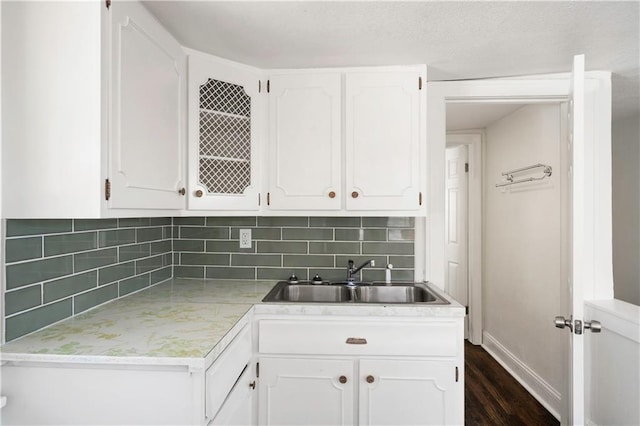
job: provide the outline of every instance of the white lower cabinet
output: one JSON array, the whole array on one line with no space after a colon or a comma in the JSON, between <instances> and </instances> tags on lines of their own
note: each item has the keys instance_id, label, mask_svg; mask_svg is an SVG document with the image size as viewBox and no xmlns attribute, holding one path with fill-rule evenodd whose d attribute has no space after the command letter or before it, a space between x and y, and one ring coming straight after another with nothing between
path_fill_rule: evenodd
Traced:
<instances>
[{"instance_id":1,"label":"white lower cabinet","mask_svg":"<svg viewBox=\"0 0 640 426\"><path fill-rule=\"evenodd\" d=\"M259 319L258 360L259 366L258 425L441 425L462 424L464 420L463 343L462 318L439 319L375 320L351 320L282 318Z\"/></svg>"},{"instance_id":2,"label":"white lower cabinet","mask_svg":"<svg viewBox=\"0 0 640 426\"><path fill-rule=\"evenodd\" d=\"M255 423L254 420L253 409L256 380L252 370L253 365L248 365L229 394L215 417L208 425L214 426L251 425Z\"/></svg>"},{"instance_id":3,"label":"white lower cabinet","mask_svg":"<svg viewBox=\"0 0 640 426\"><path fill-rule=\"evenodd\" d=\"M439 425L452 424L455 411L455 395L453 391L456 384L456 367L454 362L446 361L364 359L359 362L359 425Z\"/></svg>"},{"instance_id":4,"label":"white lower cabinet","mask_svg":"<svg viewBox=\"0 0 640 426\"><path fill-rule=\"evenodd\" d=\"M321 359L273 358L260 358L259 398L258 415L260 425L354 425L354 361L346 359Z\"/></svg>"}]
</instances>

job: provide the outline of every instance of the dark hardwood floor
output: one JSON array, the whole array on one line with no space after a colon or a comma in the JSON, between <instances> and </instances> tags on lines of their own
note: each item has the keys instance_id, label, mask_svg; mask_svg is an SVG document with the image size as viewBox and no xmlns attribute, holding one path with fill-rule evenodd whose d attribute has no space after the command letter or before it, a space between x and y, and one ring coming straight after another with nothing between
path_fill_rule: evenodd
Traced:
<instances>
[{"instance_id":1,"label":"dark hardwood floor","mask_svg":"<svg viewBox=\"0 0 640 426\"><path fill-rule=\"evenodd\" d=\"M465 422L466 426L481 425L503 425L507 426L520 425L560 425L559 421L552 415L534 398L499 364L482 348L465 341Z\"/></svg>"}]
</instances>

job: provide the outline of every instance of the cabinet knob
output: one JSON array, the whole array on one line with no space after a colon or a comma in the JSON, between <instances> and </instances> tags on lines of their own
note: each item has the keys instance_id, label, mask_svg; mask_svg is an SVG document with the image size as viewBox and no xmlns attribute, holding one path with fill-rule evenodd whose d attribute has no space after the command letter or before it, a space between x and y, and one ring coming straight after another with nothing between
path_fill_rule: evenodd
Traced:
<instances>
[{"instance_id":1,"label":"cabinet knob","mask_svg":"<svg viewBox=\"0 0 640 426\"><path fill-rule=\"evenodd\" d=\"M347 377L343 375L339 377L339 381L341 384L345 384L347 381Z\"/></svg>"},{"instance_id":2,"label":"cabinet knob","mask_svg":"<svg viewBox=\"0 0 640 426\"><path fill-rule=\"evenodd\" d=\"M329 197L329 198L333 199L334 197L335 199L336 195L335 191L332 191L328 193Z\"/></svg>"},{"instance_id":3,"label":"cabinet knob","mask_svg":"<svg viewBox=\"0 0 640 426\"><path fill-rule=\"evenodd\" d=\"M353 191L351 194L352 198L358 198L359 194L357 191Z\"/></svg>"},{"instance_id":4,"label":"cabinet knob","mask_svg":"<svg viewBox=\"0 0 640 426\"><path fill-rule=\"evenodd\" d=\"M195 192L195 196L199 198L203 196L203 191L201 190L196 190Z\"/></svg>"},{"instance_id":5,"label":"cabinet knob","mask_svg":"<svg viewBox=\"0 0 640 426\"><path fill-rule=\"evenodd\" d=\"M184 195L186 194L186 190L184 187L178 190L179 195L185 196Z\"/></svg>"},{"instance_id":6,"label":"cabinet knob","mask_svg":"<svg viewBox=\"0 0 640 426\"><path fill-rule=\"evenodd\" d=\"M255 389L256 385L256 381L255 380L253 381L249 384L249 386L251 389Z\"/></svg>"},{"instance_id":7,"label":"cabinet knob","mask_svg":"<svg viewBox=\"0 0 640 426\"><path fill-rule=\"evenodd\" d=\"M373 383L375 380L374 376L370 375L369 374L366 378L367 383Z\"/></svg>"}]
</instances>

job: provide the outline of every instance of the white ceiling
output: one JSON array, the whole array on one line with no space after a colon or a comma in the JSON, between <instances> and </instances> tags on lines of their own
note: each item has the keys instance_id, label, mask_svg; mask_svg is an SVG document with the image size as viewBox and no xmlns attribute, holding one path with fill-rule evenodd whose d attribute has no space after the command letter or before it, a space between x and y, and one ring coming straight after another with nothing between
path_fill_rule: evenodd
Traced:
<instances>
[{"instance_id":1,"label":"white ceiling","mask_svg":"<svg viewBox=\"0 0 640 426\"><path fill-rule=\"evenodd\" d=\"M452 131L478 129L483 129L502 118L514 112L526 104L514 103L453 103L449 102L446 106L446 131Z\"/></svg>"},{"instance_id":2,"label":"white ceiling","mask_svg":"<svg viewBox=\"0 0 640 426\"><path fill-rule=\"evenodd\" d=\"M294 68L427 63L428 79L432 81L550 73L571 71L572 55L585 53L588 70L608 70L614 72L613 83L614 118L640 114L640 94L639 1L548 1L470 1L464 2L442 1L314 1L149 1L145 4L184 46L261 68Z\"/></svg>"}]
</instances>

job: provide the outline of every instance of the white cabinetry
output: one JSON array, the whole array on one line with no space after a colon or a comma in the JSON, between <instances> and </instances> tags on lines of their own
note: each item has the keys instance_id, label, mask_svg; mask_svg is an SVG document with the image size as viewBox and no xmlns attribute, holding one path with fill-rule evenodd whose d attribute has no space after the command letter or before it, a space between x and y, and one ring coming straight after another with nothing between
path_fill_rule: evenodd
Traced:
<instances>
[{"instance_id":1,"label":"white cabinetry","mask_svg":"<svg viewBox=\"0 0 640 426\"><path fill-rule=\"evenodd\" d=\"M342 191L341 94L341 75L336 72L325 73L272 75L269 80L269 149L268 182L269 206L274 210L341 210Z\"/></svg>"},{"instance_id":2,"label":"white cabinetry","mask_svg":"<svg viewBox=\"0 0 640 426\"><path fill-rule=\"evenodd\" d=\"M186 57L177 41L158 23L139 2L116 2L111 8L111 97L109 151L109 177L111 184L109 208L184 209L184 148L186 136L185 114L186 88Z\"/></svg>"},{"instance_id":3,"label":"white cabinetry","mask_svg":"<svg viewBox=\"0 0 640 426\"><path fill-rule=\"evenodd\" d=\"M458 424L453 420L457 417L455 396L456 379L455 372L457 367L455 361L423 360L405 360L361 359L359 365L359 424L366 425L435 425Z\"/></svg>"},{"instance_id":4,"label":"white cabinetry","mask_svg":"<svg viewBox=\"0 0 640 426\"><path fill-rule=\"evenodd\" d=\"M261 104L258 96L260 84L259 74L251 68L194 52L189 57L189 187L188 208L194 210L212 210L256 211L259 207L259 152Z\"/></svg>"},{"instance_id":5,"label":"white cabinetry","mask_svg":"<svg viewBox=\"0 0 640 426\"><path fill-rule=\"evenodd\" d=\"M354 362L348 359L280 358L265 357L260 359L259 398L258 418L260 425L354 425Z\"/></svg>"},{"instance_id":6,"label":"white cabinetry","mask_svg":"<svg viewBox=\"0 0 640 426\"><path fill-rule=\"evenodd\" d=\"M270 75L269 80L269 135L268 210L276 212L293 210L315 212L336 212L340 214L366 214L372 212L420 215L424 212L425 151L426 116L424 91L422 87L426 72L423 66L388 68L337 69L329 71L291 71Z\"/></svg>"},{"instance_id":7,"label":"white cabinetry","mask_svg":"<svg viewBox=\"0 0 640 426\"><path fill-rule=\"evenodd\" d=\"M177 192L183 185L182 153L185 128L183 117L185 110L185 62L179 46L167 31L138 2L114 2L109 10L103 2L10 2L2 5L2 37L7 40L2 49L3 137L2 146L3 174L11 179L3 179L3 209L5 218L95 217L140 214L140 209L162 209L145 211L145 215L159 215L184 206L184 198ZM107 179L110 183L111 197L106 201Z\"/></svg>"},{"instance_id":8,"label":"white cabinetry","mask_svg":"<svg viewBox=\"0 0 640 426\"><path fill-rule=\"evenodd\" d=\"M373 425L383 424L406 425L425 424L442 425L463 423L464 403L462 317L446 319L428 318L399 319L379 318L360 319L335 317L330 320L310 317L269 318L257 316L259 377L258 423L264 425L288 424L350 424Z\"/></svg>"},{"instance_id":9,"label":"white cabinetry","mask_svg":"<svg viewBox=\"0 0 640 426\"><path fill-rule=\"evenodd\" d=\"M418 69L403 70L350 72L346 74L345 120L346 124L345 141L345 173L346 205L347 210L419 210L423 203L421 190L426 148L425 133L423 128L426 118L420 80L422 76Z\"/></svg>"}]
</instances>

